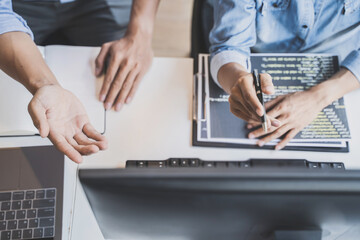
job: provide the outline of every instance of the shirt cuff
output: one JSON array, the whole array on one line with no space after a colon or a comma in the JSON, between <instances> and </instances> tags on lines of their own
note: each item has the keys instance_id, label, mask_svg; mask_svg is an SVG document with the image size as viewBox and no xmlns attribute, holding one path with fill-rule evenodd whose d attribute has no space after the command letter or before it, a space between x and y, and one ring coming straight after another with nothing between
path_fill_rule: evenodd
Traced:
<instances>
[{"instance_id":1,"label":"shirt cuff","mask_svg":"<svg viewBox=\"0 0 360 240\"><path fill-rule=\"evenodd\" d=\"M23 32L27 33L33 40L33 34L29 27L28 26L25 20L18 15L14 13L4 13L0 12L0 34L3 34L9 32Z\"/></svg>"},{"instance_id":2,"label":"shirt cuff","mask_svg":"<svg viewBox=\"0 0 360 240\"><path fill-rule=\"evenodd\" d=\"M219 83L217 77L219 69L225 64L233 62L238 63L247 69L248 73L249 71L250 73L251 67L250 59L246 56L236 51L221 51L213 56L211 59L210 68L211 74L214 81L221 89L222 87Z\"/></svg>"},{"instance_id":3,"label":"shirt cuff","mask_svg":"<svg viewBox=\"0 0 360 240\"><path fill-rule=\"evenodd\" d=\"M341 66L346 68L352 72L359 81L360 81L360 54L359 50L354 50L349 54L341 64Z\"/></svg>"}]
</instances>

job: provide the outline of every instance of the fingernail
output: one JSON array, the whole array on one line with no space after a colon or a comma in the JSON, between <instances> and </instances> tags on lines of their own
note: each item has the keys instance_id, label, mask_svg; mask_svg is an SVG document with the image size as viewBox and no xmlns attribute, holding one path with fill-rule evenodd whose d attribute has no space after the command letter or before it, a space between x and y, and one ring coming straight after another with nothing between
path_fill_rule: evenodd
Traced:
<instances>
[{"instance_id":1,"label":"fingernail","mask_svg":"<svg viewBox=\"0 0 360 240\"><path fill-rule=\"evenodd\" d=\"M105 105L105 109L108 110L111 108L111 104L110 103L106 103Z\"/></svg>"},{"instance_id":2,"label":"fingernail","mask_svg":"<svg viewBox=\"0 0 360 240\"><path fill-rule=\"evenodd\" d=\"M95 74L98 75L99 75L99 68L97 66L95 69Z\"/></svg>"},{"instance_id":3,"label":"fingernail","mask_svg":"<svg viewBox=\"0 0 360 240\"><path fill-rule=\"evenodd\" d=\"M120 111L122 109L123 105L124 104L120 103L116 105L115 109L116 111Z\"/></svg>"},{"instance_id":4,"label":"fingernail","mask_svg":"<svg viewBox=\"0 0 360 240\"><path fill-rule=\"evenodd\" d=\"M275 119L275 120L272 121L272 125L276 127L279 127L280 125L280 121Z\"/></svg>"},{"instance_id":5,"label":"fingernail","mask_svg":"<svg viewBox=\"0 0 360 240\"><path fill-rule=\"evenodd\" d=\"M256 112L258 115L258 116L262 116L263 115L263 111L261 109L257 109Z\"/></svg>"},{"instance_id":6,"label":"fingernail","mask_svg":"<svg viewBox=\"0 0 360 240\"><path fill-rule=\"evenodd\" d=\"M258 146L262 147L263 145L264 147L265 142L260 140L259 142L258 140Z\"/></svg>"},{"instance_id":7,"label":"fingernail","mask_svg":"<svg viewBox=\"0 0 360 240\"><path fill-rule=\"evenodd\" d=\"M105 98L105 95L101 94L103 95L100 95L100 101L103 102L104 102Z\"/></svg>"},{"instance_id":8,"label":"fingernail","mask_svg":"<svg viewBox=\"0 0 360 240\"><path fill-rule=\"evenodd\" d=\"M129 96L126 100L126 104L130 104L132 100L131 96L130 98Z\"/></svg>"},{"instance_id":9,"label":"fingernail","mask_svg":"<svg viewBox=\"0 0 360 240\"><path fill-rule=\"evenodd\" d=\"M251 123L250 125L249 123L247 126L247 129L251 129L252 127Z\"/></svg>"},{"instance_id":10,"label":"fingernail","mask_svg":"<svg viewBox=\"0 0 360 240\"><path fill-rule=\"evenodd\" d=\"M255 137L255 135L251 133L248 135L249 140L250 139L254 139Z\"/></svg>"},{"instance_id":11,"label":"fingernail","mask_svg":"<svg viewBox=\"0 0 360 240\"><path fill-rule=\"evenodd\" d=\"M277 145L275 148L275 150L281 150L282 148L282 147Z\"/></svg>"}]
</instances>

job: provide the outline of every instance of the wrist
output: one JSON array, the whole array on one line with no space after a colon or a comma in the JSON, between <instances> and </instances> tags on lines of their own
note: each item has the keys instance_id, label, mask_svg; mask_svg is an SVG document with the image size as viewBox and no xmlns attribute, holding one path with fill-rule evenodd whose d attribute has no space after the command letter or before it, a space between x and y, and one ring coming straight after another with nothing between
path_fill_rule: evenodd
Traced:
<instances>
[{"instance_id":1,"label":"wrist","mask_svg":"<svg viewBox=\"0 0 360 240\"><path fill-rule=\"evenodd\" d=\"M237 82L242 81L243 77L249 74L244 67L237 63L227 63L220 68L218 72L218 80L220 84L226 92L230 93L231 89Z\"/></svg>"},{"instance_id":2,"label":"wrist","mask_svg":"<svg viewBox=\"0 0 360 240\"><path fill-rule=\"evenodd\" d=\"M30 83L28 87L27 87L29 91L30 91L32 95L36 95L34 94L40 89L44 87L51 86L58 86L60 87L59 83L55 80L57 79L41 78L40 79L36 79L30 80Z\"/></svg>"}]
</instances>

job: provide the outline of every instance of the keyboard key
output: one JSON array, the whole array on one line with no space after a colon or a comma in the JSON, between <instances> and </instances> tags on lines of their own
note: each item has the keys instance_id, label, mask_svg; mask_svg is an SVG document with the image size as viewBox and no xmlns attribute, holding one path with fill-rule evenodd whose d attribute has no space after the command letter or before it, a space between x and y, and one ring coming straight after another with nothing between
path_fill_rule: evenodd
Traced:
<instances>
[{"instance_id":1,"label":"keyboard key","mask_svg":"<svg viewBox=\"0 0 360 240\"><path fill-rule=\"evenodd\" d=\"M36 193L36 197L37 199L41 199L45 198L45 190L37 190Z\"/></svg>"},{"instance_id":2,"label":"keyboard key","mask_svg":"<svg viewBox=\"0 0 360 240\"><path fill-rule=\"evenodd\" d=\"M17 192L13 192L13 195L12 200L24 200L25 193L23 192L25 191L21 191Z\"/></svg>"},{"instance_id":3,"label":"keyboard key","mask_svg":"<svg viewBox=\"0 0 360 240\"><path fill-rule=\"evenodd\" d=\"M189 166L189 162L188 159L184 159L180 160L180 166L183 167L188 167Z\"/></svg>"},{"instance_id":4,"label":"keyboard key","mask_svg":"<svg viewBox=\"0 0 360 240\"><path fill-rule=\"evenodd\" d=\"M15 220L10 220L12 221L8 221L7 228L7 230L12 230L17 229L17 221Z\"/></svg>"},{"instance_id":5,"label":"keyboard key","mask_svg":"<svg viewBox=\"0 0 360 240\"><path fill-rule=\"evenodd\" d=\"M16 201L12 202L12 210L16 210L21 209L21 201Z\"/></svg>"},{"instance_id":6,"label":"keyboard key","mask_svg":"<svg viewBox=\"0 0 360 240\"><path fill-rule=\"evenodd\" d=\"M55 209L53 208L45 208L43 209L39 209L38 212L38 218L48 217L52 217L55 216Z\"/></svg>"},{"instance_id":7,"label":"keyboard key","mask_svg":"<svg viewBox=\"0 0 360 240\"><path fill-rule=\"evenodd\" d=\"M14 220L15 218L15 211L8 211L7 213L6 211L5 219L8 220Z\"/></svg>"},{"instance_id":8,"label":"keyboard key","mask_svg":"<svg viewBox=\"0 0 360 240\"><path fill-rule=\"evenodd\" d=\"M333 168L336 169L344 169L344 167L342 163L333 163Z\"/></svg>"},{"instance_id":9,"label":"keyboard key","mask_svg":"<svg viewBox=\"0 0 360 240\"><path fill-rule=\"evenodd\" d=\"M53 199L45 199L43 200L34 200L33 203L33 208L43 208L54 207L55 205L55 200Z\"/></svg>"},{"instance_id":10,"label":"keyboard key","mask_svg":"<svg viewBox=\"0 0 360 240\"><path fill-rule=\"evenodd\" d=\"M332 169L332 164L330 163L321 163L320 166L322 169Z\"/></svg>"},{"instance_id":11,"label":"keyboard key","mask_svg":"<svg viewBox=\"0 0 360 240\"><path fill-rule=\"evenodd\" d=\"M28 220L19 220L18 223L18 229L23 229L28 228Z\"/></svg>"},{"instance_id":12,"label":"keyboard key","mask_svg":"<svg viewBox=\"0 0 360 240\"><path fill-rule=\"evenodd\" d=\"M43 229L41 228L39 229L34 229L34 236L32 237L37 238L42 238L43 236Z\"/></svg>"},{"instance_id":13,"label":"keyboard key","mask_svg":"<svg viewBox=\"0 0 360 240\"><path fill-rule=\"evenodd\" d=\"M164 161L149 161L147 165L149 168L164 168L165 166Z\"/></svg>"},{"instance_id":14,"label":"keyboard key","mask_svg":"<svg viewBox=\"0 0 360 240\"><path fill-rule=\"evenodd\" d=\"M23 201L22 202L22 209L29 209L33 206L30 205L32 205L32 201L30 200L25 200Z\"/></svg>"},{"instance_id":15,"label":"keyboard key","mask_svg":"<svg viewBox=\"0 0 360 240\"><path fill-rule=\"evenodd\" d=\"M20 230L16 230L12 231L12 239L21 239L22 231Z\"/></svg>"},{"instance_id":16,"label":"keyboard key","mask_svg":"<svg viewBox=\"0 0 360 240\"><path fill-rule=\"evenodd\" d=\"M179 160L177 159L171 159L170 162L170 166L173 167L178 167L179 165Z\"/></svg>"},{"instance_id":17,"label":"keyboard key","mask_svg":"<svg viewBox=\"0 0 360 240\"><path fill-rule=\"evenodd\" d=\"M36 210L32 209L31 210L27 210L27 218L36 218Z\"/></svg>"},{"instance_id":18,"label":"keyboard key","mask_svg":"<svg viewBox=\"0 0 360 240\"><path fill-rule=\"evenodd\" d=\"M32 229L25 229L27 230L23 230L23 238L26 239L32 238L32 232L33 234Z\"/></svg>"},{"instance_id":19,"label":"keyboard key","mask_svg":"<svg viewBox=\"0 0 360 240\"><path fill-rule=\"evenodd\" d=\"M39 223L39 220L37 219L30 219L29 222L29 228L37 228Z\"/></svg>"},{"instance_id":20,"label":"keyboard key","mask_svg":"<svg viewBox=\"0 0 360 240\"><path fill-rule=\"evenodd\" d=\"M217 168L227 168L227 163L225 162L217 162L216 165Z\"/></svg>"},{"instance_id":21,"label":"keyboard key","mask_svg":"<svg viewBox=\"0 0 360 240\"><path fill-rule=\"evenodd\" d=\"M11 204L11 202L2 202L1 209L2 211L6 210L10 210Z\"/></svg>"},{"instance_id":22,"label":"keyboard key","mask_svg":"<svg viewBox=\"0 0 360 240\"><path fill-rule=\"evenodd\" d=\"M0 221L0 231L5 230L6 230L6 221Z\"/></svg>"},{"instance_id":23,"label":"keyboard key","mask_svg":"<svg viewBox=\"0 0 360 240\"><path fill-rule=\"evenodd\" d=\"M16 219L25 219L26 215L26 210L20 210L16 211Z\"/></svg>"},{"instance_id":24,"label":"keyboard key","mask_svg":"<svg viewBox=\"0 0 360 240\"><path fill-rule=\"evenodd\" d=\"M26 194L25 199L29 199L27 200L31 199L34 199L35 197L35 191L27 191Z\"/></svg>"},{"instance_id":25,"label":"keyboard key","mask_svg":"<svg viewBox=\"0 0 360 240\"><path fill-rule=\"evenodd\" d=\"M205 161L207 162L203 162L203 167L208 168L216 167L215 166L215 162Z\"/></svg>"},{"instance_id":26,"label":"keyboard key","mask_svg":"<svg viewBox=\"0 0 360 240\"><path fill-rule=\"evenodd\" d=\"M250 166L251 166L249 162L240 162L240 164L239 164L241 168L250 168Z\"/></svg>"},{"instance_id":27,"label":"keyboard key","mask_svg":"<svg viewBox=\"0 0 360 240\"><path fill-rule=\"evenodd\" d=\"M44 231L44 237L53 237L54 235L54 228L45 228Z\"/></svg>"},{"instance_id":28,"label":"keyboard key","mask_svg":"<svg viewBox=\"0 0 360 240\"><path fill-rule=\"evenodd\" d=\"M40 218L40 227L47 227L54 226L54 220L55 222L54 218Z\"/></svg>"},{"instance_id":29,"label":"keyboard key","mask_svg":"<svg viewBox=\"0 0 360 240\"><path fill-rule=\"evenodd\" d=\"M4 192L6 193L3 192L1 193L0 194L0 202L5 201L10 201L11 199L11 192Z\"/></svg>"},{"instance_id":30,"label":"keyboard key","mask_svg":"<svg viewBox=\"0 0 360 240\"><path fill-rule=\"evenodd\" d=\"M3 240L10 240L11 238L11 231L4 231L6 232L1 232L1 238L0 239Z\"/></svg>"},{"instance_id":31,"label":"keyboard key","mask_svg":"<svg viewBox=\"0 0 360 240\"><path fill-rule=\"evenodd\" d=\"M312 169L318 169L319 168L319 164L317 163L309 163L309 168Z\"/></svg>"},{"instance_id":32,"label":"keyboard key","mask_svg":"<svg viewBox=\"0 0 360 240\"><path fill-rule=\"evenodd\" d=\"M54 189L50 189L46 190L46 198L55 198L56 190Z\"/></svg>"},{"instance_id":33,"label":"keyboard key","mask_svg":"<svg viewBox=\"0 0 360 240\"><path fill-rule=\"evenodd\" d=\"M0 221L5 219L5 212L0 212Z\"/></svg>"},{"instance_id":34,"label":"keyboard key","mask_svg":"<svg viewBox=\"0 0 360 240\"><path fill-rule=\"evenodd\" d=\"M231 161L232 162L228 162L228 167L231 168L238 168L239 166L239 162Z\"/></svg>"},{"instance_id":35,"label":"keyboard key","mask_svg":"<svg viewBox=\"0 0 360 240\"><path fill-rule=\"evenodd\" d=\"M190 159L189 163L190 167L198 167L199 165L199 160L197 159Z\"/></svg>"},{"instance_id":36,"label":"keyboard key","mask_svg":"<svg viewBox=\"0 0 360 240\"><path fill-rule=\"evenodd\" d=\"M137 167L141 168L146 167L146 162L144 161L137 161L136 165L137 163Z\"/></svg>"}]
</instances>

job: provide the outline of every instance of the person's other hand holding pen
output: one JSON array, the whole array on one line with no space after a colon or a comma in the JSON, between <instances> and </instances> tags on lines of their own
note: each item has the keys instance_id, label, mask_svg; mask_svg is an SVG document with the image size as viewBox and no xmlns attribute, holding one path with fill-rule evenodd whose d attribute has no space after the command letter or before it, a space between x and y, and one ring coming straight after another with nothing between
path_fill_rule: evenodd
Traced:
<instances>
[{"instance_id":1,"label":"person's other hand holding pen","mask_svg":"<svg viewBox=\"0 0 360 240\"><path fill-rule=\"evenodd\" d=\"M224 90L230 94L229 100L230 106L230 111L236 116L246 121L251 125L257 125L262 123L261 120L265 113L264 107L258 98L255 87L254 82L253 74L246 71L246 69L239 64L235 63L228 63L221 67L218 73L218 79ZM274 87L271 76L265 73L259 75L261 86L261 91L266 94L274 94ZM268 129L272 126L277 127L281 124L279 121L269 116L266 119L266 125Z\"/></svg>"}]
</instances>

